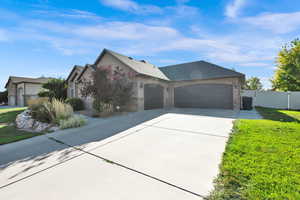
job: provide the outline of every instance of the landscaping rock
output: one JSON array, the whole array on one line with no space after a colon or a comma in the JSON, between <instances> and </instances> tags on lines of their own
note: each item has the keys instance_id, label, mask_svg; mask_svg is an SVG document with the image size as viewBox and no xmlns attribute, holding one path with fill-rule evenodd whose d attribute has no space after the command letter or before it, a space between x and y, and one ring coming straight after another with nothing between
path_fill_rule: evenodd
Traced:
<instances>
[{"instance_id":1,"label":"landscaping rock","mask_svg":"<svg viewBox=\"0 0 300 200\"><path fill-rule=\"evenodd\" d=\"M34 131L39 132L45 131L51 126L50 124L37 121L36 120L32 128Z\"/></svg>"},{"instance_id":2,"label":"landscaping rock","mask_svg":"<svg viewBox=\"0 0 300 200\"><path fill-rule=\"evenodd\" d=\"M21 113L18 116L17 114L16 120L16 124L17 128L22 129L29 129L33 127L35 120L30 116L30 112L29 110L25 110L25 111Z\"/></svg>"},{"instance_id":3,"label":"landscaping rock","mask_svg":"<svg viewBox=\"0 0 300 200\"><path fill-rule=\"evenodd\" d=\"M54 132L59 130L61 129L57 126L52 126L54 127L51 127L47 130L50 132Z\"/></svg>"},{"instance_id":4,"label":"landscaping rock","mask_svg":"<svg viewBox=\"0 0 300 200\"><path fill-rule=\"evenodd\" d=\"M26 110L18 115L17 114L16 121L16 127L20 129L26 130L32 132L36 132L51 131L51 132L59 130L59 127L55 126L54 126L51 124L40 122L32 118L30 114L30 110Z\"/></svg>"}]
</instances>

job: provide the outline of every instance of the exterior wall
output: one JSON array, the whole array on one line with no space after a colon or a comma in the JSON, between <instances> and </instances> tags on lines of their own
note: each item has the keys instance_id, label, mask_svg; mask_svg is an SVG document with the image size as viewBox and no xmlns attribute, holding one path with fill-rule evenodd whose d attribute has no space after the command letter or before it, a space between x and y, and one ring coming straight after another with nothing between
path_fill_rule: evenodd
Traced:
<instances>
[{"instance_id":1,"label":"exterior wall","mask_svg":"<svg viewBox=\"0 0 300 200\"><path fill-rule=\"evenodd\" d=\"M300 92L286 92L266 91L245 90L242 91L242 96L252 97L253 99L253 106L257 106L273 108L282 109L287 109L300 110Z\"/></svg>"},{"instance_id":2,"label":"exterior wall","mask_svg":"<svg viewBox=\"0 0 300 200\"><path fill-rule=\"evenodd\" d=\"M37 98L38 98L38 94L39 92L42 88L42 84L25 83L21 83L17 84L9 83L8 88L8 105L13 106L25 106L28 99Z\"/></svg>"},{"instance_id":3,"label":"exterior wall","mask_svg":"<svg viewBox=\"0 0 300 200\"><path fill-rule=\"evenodd\" d=\"M241 101L240 93L241 89L241 81L237 78L225 78L221 79L217 79L203 80L183 81L180 81L174 82L170 84L170 91L171 99L170 103L173 108L174 104L174 88L179 87L197 84L228 84L233 86L233 106L234 110L238 110L240 109Z\"/></svg>"},{"instance_id":4,"label":"exterior wall","mask_svg":"<svg viewBox=\"0 0 300 200\"><path fill-rule=\"evenodd\" d=\"M67 85L68 83L67 97L70 98L79 97L79 91L78 84L76 78L80 74L80 70L77 69L73 71L72 75L69 79Z\"/></svg>"},{"instance_id":5,"label":"exterior wall","mask_svg":"<svg viewBox=\"0 0 300 200\"><path fill-rule=\"evenodd\" d=\"M11 106L15 106L16 104L16 86L10 82L7 88L8 92L8 105Z\"/></svg>"},{"instance_id":6,"label":"exterior wall","mask_svg":"<svg viewBox=\"0 0 300 200\"><path fill-rule=\"evenodd\" d=\"M23 83L24 89L23 106L26 106L29 99L33 99L38 98L38 94L42 89L42 84L25 83L24 85Z\"/></svg>"}]
</instances>

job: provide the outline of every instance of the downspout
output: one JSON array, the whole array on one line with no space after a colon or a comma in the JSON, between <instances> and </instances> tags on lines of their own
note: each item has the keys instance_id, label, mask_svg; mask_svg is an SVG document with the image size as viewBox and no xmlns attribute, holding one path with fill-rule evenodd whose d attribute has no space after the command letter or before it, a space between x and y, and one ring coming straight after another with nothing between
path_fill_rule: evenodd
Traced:
<instances>
[{"instance_id":1,"label":"downspout","mask_svg":"<svg viewBox=\"0 0 300 200\"><path fill-rule=\"evenodd\" d=\"M24 89L23 94L24 92L23 99L23 106L26 106L26 101L24 100L26 100L25 96L26 92L26 85L24 81L23 85L24 83Z\"/></svg>"}]
</instances>

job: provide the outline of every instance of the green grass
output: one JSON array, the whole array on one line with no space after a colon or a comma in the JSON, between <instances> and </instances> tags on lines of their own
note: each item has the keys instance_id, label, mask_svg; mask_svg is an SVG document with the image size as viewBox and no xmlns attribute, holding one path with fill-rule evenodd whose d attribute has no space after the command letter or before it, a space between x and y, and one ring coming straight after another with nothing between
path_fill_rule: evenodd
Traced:
<instances>
[{"instance_id":1,"label":"green grass","mask_svg":"<svg viewBox=\"0 0 300 200\"><path fill-rule=\"evenodd\" d=\"M0 108L0 145L9 143L25 139L39 135L41 134L39 133L35 133L18 130L17 130L15 126L10 124L15 123L15 119L17 115L26 109L27 108L10 108L8 109Z\"/></svg>"},{"instance_id":2,"label":"green grass","mask_svg":"<svg viewBox=\"0 0 300 200\"><path fill-rule=\"evenodd\" d=\"M220 173L216 181L215 189L209 198L212 199L225 200L240 199L259 200L270 199L283 200L287 199L292 200L300 199L300 112L296 111L286 111L273 109L257 108L265 119L263 120L240 120L235 123L234 130L229 140L224 154L222 163L220 167Z\"/></svg>"}]
</instances>

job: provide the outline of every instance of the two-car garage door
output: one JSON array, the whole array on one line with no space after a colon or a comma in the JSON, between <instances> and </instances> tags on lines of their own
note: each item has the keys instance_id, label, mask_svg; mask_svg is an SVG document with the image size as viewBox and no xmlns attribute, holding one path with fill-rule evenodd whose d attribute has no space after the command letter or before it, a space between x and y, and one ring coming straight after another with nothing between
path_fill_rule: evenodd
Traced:
<instances>
[{"instance_id":1,"label":"two-car garage door","mask_svg":"<svg viewBox=\"0 0 300 200\"><path fill-rule=\"evenodd\" d=\"M174 88L174 101L175 107L192 108L212 108L229 109L233 109L233 90L232 85L220 84L197 84L195 85L191 85Z\"/></svg>"}]
</instances>

